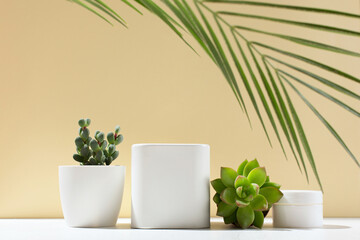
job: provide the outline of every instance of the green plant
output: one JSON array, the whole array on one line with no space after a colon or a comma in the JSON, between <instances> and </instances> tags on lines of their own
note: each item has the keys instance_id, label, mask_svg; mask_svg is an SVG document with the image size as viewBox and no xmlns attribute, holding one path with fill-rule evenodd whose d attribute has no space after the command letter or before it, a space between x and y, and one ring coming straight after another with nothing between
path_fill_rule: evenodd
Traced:
<instances>
[{"instance_id":1,"label":"green plant","mask_svg":"<svg viewBox=\"0 0 360 240\"><path fill-rule=\"evenodd\" d=\"M107 140L106 142L104 132L96 131L93 140L90 136L90 132L88 128L92 120L88 119L79 119L78 123L80 127L79 130L79 137L75 138L75 142L77 153L73 155L73 159L78 162L80 162L80 165L109 165L118 157L119 153L116 149L116 145L120 144L123 140L123 135L118 133L120 132L120 126L116 126L114 132L109 132L107 135Z\"/></svg>"},{"instance_id":2,"label":"green plant","mask_svg":"<svg viewBox=\"0 0 360 240\"><path fill-rule=\"evenodd\" d=\"M283 195L279 189L280 185L270 181L269 176L266 175L265 167L260 167L258 162L255 158L252 162L246 160L241 163L236 172L233 168L221 167L221 177L210 182L216 192L212 200L217 204L217 215L223 217L225 224L233 224L244 229L252 225L259 228L263 227L264 218L270 209L272 205L281 199Z\"/></svg>"},{"instance_id":3,"label":"green plant","mask_svg":"<svg viewBox=\"0 0 360 240\"><path fill-rule=\"evenodd\" d=\"M301 115L293 103L297 95L333 136L349 155L356 165L360 168L360 163L345 142L331 124L303 93L307 90L323 97L354 115L360 117L359 111L345 102L347 97L360 100L359 93L347 84L360 84L360 78L342 71L340 66L333 66L329 63L306 56L291 49L283 47L276 47L266 41L271 38L297 45L305 50L325 51L329 53L348 56L358 62L360 54L357 50L353 50L326 43L327 38L320 39L313 33L322 32L329 34L329 39L341 36L356 38L360 36L360 31L350 29L345 25L339 27L327 22L319 24L321 15L333 17L334 21L346 18L356 21L360 20L360 15L352 13L320 7L298 6L289 1L282 4L258 1L228 0L195 0L191 1L183 0L162 0L160 6L159 1L147 0L121 1L141 14L140 8L146 9L156 15L167 25L187 44L195 51L184 37L182 32L187 32L199 45L221 71L242 110L250 121L244 99L247 96L270 145L272 145L268 132L268 124L272 130L286 158L286 148L296 161L300 171L304 171L307 181L308 175L306 160L311 168L321 189L322 187L315 160L301 119ZM69 0L82 6L111 24L110 18L126 26L125 20L103 0ZM253 27L251 19L271 24L277 24L288 27L290 31L279 33L271 28ZM309 29L309 34L300 37L292 34L296 28ZM271 15L273 9L296 14L285 14L281 17ZM266 15L257 14L255 9L269 9ZM309 23L306 18L312 15L318 15ZM332 74L332 78L321 76L324 72ZM291 19L292 15L301 17L295 20ZM241 18L246 21L234 21ZM304 92L298 86L305 88ZM317 68L319 73L313 70ZM339 99L338 95L345 100ZM252 33L249 38L248 33Z\"/></svg>"}]
</instances>

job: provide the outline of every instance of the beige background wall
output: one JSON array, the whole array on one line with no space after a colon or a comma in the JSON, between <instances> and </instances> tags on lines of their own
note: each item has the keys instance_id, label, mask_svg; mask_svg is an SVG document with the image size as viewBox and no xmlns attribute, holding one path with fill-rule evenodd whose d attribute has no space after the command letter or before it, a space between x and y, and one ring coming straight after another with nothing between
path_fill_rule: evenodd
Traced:
<instances>
[{"instance_id":1,"label":"beige background wall","mask_svg":"<svg viewBox=\"0 0 360 240\"><path fill-rule=\"evenodd\" d=\"M253 123L252 130L220 72L195 43L194 45L201 55L197 56L187 47L156 17L147 13L143 16L138 15L118 1L112 1L113 6L118 6L129 25L129 30L118 26L112 27L81 8L64 0L2 1L0 11L0 218L41 217L62 217L58 188L58 166L76 164L71 158L75 149L73 141L77 134L77 119L84 117L92 118L91 131L100 130L108 132L118 123L122 128L126 140L120 146L120 156L115 163L127 166L127 174L124 199L120 216L130 216L130 148L132 144L143 142L207 143L211 145L211 178L219 177L219 166L236 167L244 159L257 157L266 168L273 180L281 183L284 189L319 189L311 172L310 184L299 171L293 158L286 161L273 134L274 149L269 146L252 109L249 110ZM299 110L310 141L324 187L324 216L360 217L360 170L341 147L298 98L294 96L294 101ZM300 87L341 134L356 156L360 157L360 126L359 119L335 105ZM359 77L360 73L360 59L328 53L308 48L302 48L270 37L269 42L275 46L291 48L299 53L316 58ZM309 33L317 40L324 39L330 44L360 52L360 38L315 33L298 28L289 28L283 25L269 25L255 21L251 24L283 32L290 32L301 37ZM293 3L315 4L360 14L360 4L358 0L344 1L298 1ZM308 21L319 21L360 31L360 22L345 18L323 17L309 14L304 19ZM314 70L344 84L359 94L359 85L319 70ZM359 102L345 96L344 100L359 111ZM270 9L264 9L257 12L268 14ZM298 17L293 13L287 13L286 17ZM212 215L215 215L215 206L212 202ZM249 38L260 36L246 33Z\"/></svg>"}]
</instances>

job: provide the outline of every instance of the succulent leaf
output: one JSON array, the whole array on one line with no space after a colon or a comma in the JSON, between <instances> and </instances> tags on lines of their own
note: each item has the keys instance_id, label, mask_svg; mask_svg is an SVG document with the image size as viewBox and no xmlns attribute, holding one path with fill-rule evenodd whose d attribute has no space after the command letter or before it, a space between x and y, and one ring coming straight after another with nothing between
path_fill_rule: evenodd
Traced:
<instances>
[{"instance_id":1,"label":"succulent leaf","mask_svg":"<svg viewBox=\"0 0 360 240\"><path fill-rule=\"evenodd\" d=\"M227 204L231 205L235 204L236 197L236 193L235 189L231 187L232 188L228 188L224 189L220 195L221 200Z\"/></svg>"},{"instance_id":2,"label":"succulent leaf","mask_svg":"<svg viewBox=\"0 0 360 240\"><path fill-rule=\"evenodd\" d=\"M102 163L103 161L103 152L102 151L98 151L96 154L95 159L98 163Z\"/></svg>"},{"instance_id":3,"label":"succulent leaf","mask_svg":"<svg viewBox=\"0 0 360 240\"><path fill-rule=\"evenodd\" d=\"M237 188L241 186L248 186L250 185L250 181L245 177L241 175L240 175L238 176L237 176L234 182L234 187Z\"/></svg>"},{"instance_id":4,"label":"succulent leaf","mask_svg":"<svg viewBox=\"0 0 360 240\"><path fill-rule=\"evenodd\" d=\"M84 162L85 159L83 159L85 158L77 154L74 154L73 157L74 160L81 163Z\"/></svg>"},{"instance_id":5,"label":"succulent leaf","mask_svg":"<svg viewBox=\"0 0 360 240\"><path fill-rule=\"evenodd\" d=\"M239 208L237 209L237 213L236 218L237 216L237 221L240 227L244 229L249 227L253 222L255 217L253 209L249 206L241 208Z\"/></svg>"},{"instance_id":6,"label":"succulent leaf","mask_svg":"<svg viewBox=\"0 0 360 240\"><path fill-rule=\"evenodd\" d=\"M251 202L249 201L252 201L254 198L254 194L250 194L252 193L248 194L243 200Z\"/></svg>"},{"instance_id":7,"label":"succulent leaf","mask_svg":"<svg viewBox=\"0 0 360 240\"><path fill-rule=\"evenodd\" d=\"M237 173L240 175L245 175L243 174L244 170L244 169L248 162L248 160L244 160L239 166L237 170Z\"/></svg>"},{"instance_id":8,"label":"succulent leaf","mask_svg":"<svg viewBox=\"0 0 360 240\"><path fill-rule=\"evenodd\" d=\"M101 132L97 130L94 135L95 139L97 139L97 135Z\"/></svg>"},{"instance_id":9,"label":"succulent leaf","mask_svg":"<svg viewBox=\"0 0 360 240\"><path fill-rule=\"evenodd\" d=\"M264 196L259 194L260 195L255 196L254 199L250 202L250 206L251 206L253 210L258 211L264 211L268 209L268 203L265 197Z\"/></svg>"},{"instance_id":10,"label":"succulent leaf","mask_svg":"<svg viewBox=\"0 0 360 240\"><path fill-rule=\"evenodd\" d=\"M120 126L116 126L115 128L115 132L117 135L120 131Z\"/></svg>"},{"instance_id":11,"label":"succulent leaf","mask_svg":"<svg viewBox=\"0 0 360 240\"><path fill-rule=\"evenodd\" d=\"M91 148L94 152L98 152L100 149L98 142L94 139L93 138L90 142L90 146Z\"/></svg>"},{"instance_id":12,"label":"succulent leaf","mask_svg":"<svg viewBox=\"0 0 360 240\"><path fill-rule=\"evenodd\" d=\"M225 167L221 167L221 179L224 185L228 187L232 187L234 186L234 182L237 176L238 176L236 171L231 168Z\"/></svg>"},{"instance_id":13,"label":"succulent leaf","mask_svg":"<svg viewBox=\"0 0 360 240\"><path fill-rule=\"evenodd\" d=\"M234 205L229 205L223 202L218 203L217 216L227 217L231 215L233 213L234 213L237 208L237 205L233 204Z\"/></svg>"},{"instance_id":14,"label":"succulent leaf","mask_svg":"<svg viewBox=\"0 0 360 240\"><path fill-rule=\"evenodd\" d=\"M106 157L105 159L105 163L106 165L110 165L111 164L111 160L110 162L109 157Z\"/></svg>"},{"instance_id":15,"label":"succulent leaf","mask_svg":"<svg viewBox=\"0 0 360 240\"><path fill-rule=\"evenodd\" d=\"M105 150L107 146L107 142L105 139L101 144L101 150L104 151L105 151Z\"/></svg>"},{"instance_id":16,"label":"succulent leaf","mask_svg":"<svg viewBox=\"0 0 360 240\"><path fill-rule=\"evenodd\" d=\"M226 224L230 224L235 222L236 220L236 211L234 211L234 213L227 217L223 217L225 225Z\"/></svg>"},{"instance_id":17,"label":"succulent leaf","mask_svg":"<svg viewBox=\"0 0 360 240\"><path fill-rule=\"evenodd\" d=\"M246 198L247 194L243 191L241 194L241 198Z\"/></svg>"},{"instance_id":18,"label":"succulent leaf","mask_svg":"<svg viewBox=\"0 0 360 240\"><path fill-rule=\"evenodd\" d=\"M107 134L107 139L110 144L114 144L115 142L115 137L114 133L110 132Z\"/></svg>"},{"instance_id":19,"label":"succulent leaf","mask_svg":"<svg viewBox=\"0 0 360 240\"><path fill-rule=\"evenodd\" d=\"M113 160L114 159L110 156L111 157L106 158L106 160L105 160L107 165L110 165Z\"/></svg>"},{"instance_id":20,"label":"succulent leaf","mask_svg":"<svg viewBox=\"0 0 360 240\"><path fill-rule=\"evenodd\" d=\"M89 126L91 122L91 120L90 119L86 119L86 126Z\"/></svg>"},{"instance_id":21,"label":"succulent leaf","mask_svg":"<svg viewBox=\"0 0 360 240\"><path fill-rule=\"evenodd\" d=\"M258 167L251 170L251 171L248 175L248 179L251 183L255 183L261 187L265 182L266 178L266 172L264 167Z\"/></svg>"},{"instance_id":22,"label":"succulent leaf","mask_svg":"<svg viewBox=\"0 0 360 240\"><path fill-rule=\"evenodd\" d=\"M82 128L83 127L85 127L86 121L85 123L85 119L81 119L78 121L78 125Z\"/></svg>"},{"instance_id":23,"label":"succulent leaf","mask_svg":"<svg viewBox=\"0 0 360 240\"><path fill-rule=\"evenodd\" d=\"M87 146L89 145L84 145L81 149L81 156L86 157L89 155L90 151L89 147Z\"/></svg>"},{"instance_id":24,"label":"succulent leaf","mask_svg":"<svg viewBox=\"0 0 360 240\"><path fill-rule=\"evenodd\" d=\"M220 195L221 194L217 193L213 196L213 201L217 204L219 204L221 202Z\"/></svg>"},{"instance_id":25,"label":"succulent leaf","mask_svg":"<svg viewBox=\"0 0 360 240\"><path fill-rule=\"evenodd\" d=\"M272 204L277 202L282 198L283 194L280 190L274 187L264 187L260 189L259 194L263 195L266 199L268 203L272 205Z\"/></svg>"},{"instance_id":26,"label":"succulent leaf","mask_svg":"<svg viewBox=\"0 0 360 240\"><path fill-rule=\"evenodd\" d=\"M258 187L260 186L255 183L252 183L252 186L255 192L255 195L259 194L260 187Z\"/></svg>"},{"instance_id":27,"label":"succulent leaf","mask_svg":"<svg viewBox=\"0 0 360 240\"><path fill-rule=\"evenodd\" d=\"M101 144L104 140L104 133L100 132L96 135L95 139L96 138Z\"/></svg>"},{"instance_id":28,"label":"succulent leaf","mask_svg":"<svg viewBox=\"0 0 360 240\"><path fill-rule=\"evenodd\" d=\"M262 211L255 211L254 213L255 217L253 223L254 226L258 228L262 228L264 221L264 216Z\"/></svg>"},{"instance_id":29,"label":"succulent leaf","mask_svg":"<svg viewBox=\"0 0 360 240\"><path fill-rule=\"evenodd\" d=\"M260 166L257 160L258 159L255 159L247 163L245 167L244 166L244 170L243 175L247 177L251 170Z\"/></svg>"},{"instance_id":30,"label":"succulent leaf","mask_svg":"<svg viewBox=\"0 0 360 240\"><path fill-rule=\"evenodd\" d=\"M120 144L123 140L123 134L122 136L121 134L117 136L115 140L115 145L116 145Z\"/></svg>"},{"instance_id":31,"label":"succulent leaf","mask_svg":"<svg viewBox=\"0 0 360 240\"><path fill-rule=\"evenodd\" d=\"M274 187L278 189L282 186L281 185L273 182L266 182L261 186L264 187Z\"/></svg>"},{"instance_id":32,"label":"succulent leaf","mask_svg":"<svg viewBox=\"0 0 360 240\"><path fill-rule=\"evenodd\" d=\"M268 177L267 175L266 180L265 182L269 182L270 180L269 175Z\"/></svg>"},{"instance_id":33,"label":"succulent leaf","mask_svg":"<svg viewBox=\"0 0 360 240\"><path fill-rule=\"evenodd\" d=\"M103 151L103 152L105 156L105 157L109 157L110 156L108 151L106 150Z\"/></svg>"},{"instance_id":34,"label":"succulent leaf","mask_svg":"<svg viewBox=\"0 0 360 240\"><path fill-rule=\"evenodd\" d=\"M89 136L86 140L86 144L89 145L90 145L90 141L93 139Z\"/></svg>"},{"instance_id":35,"label":"succulent leaf","mask_svg":"<svg viewBox=\"0 0 360 240\"><path fill-rule=\"evenodd\" d=\"M236 189L236 194L237 194L239 198L242 198L242 191L243 187L241 186L237 188Z\"/></svg>"},{"instance_id":36,"label":"succulent leaf","mask_svg":"<svg viewBox=\"0 0 360 240\"><path fill-rule=\"evenodd\" d=\"M90 133L90 132L88 128L83 128L81 132L81 135L80 135L83 140L85 140L89 137Z\"/></svg>"},{"instance_id":37,"label":"succulent leaf","mask_svg":"<svg viewBox=\"0 0 360 240\"><path fill-rule=\"evenodd\" d=\"M118 156L119 154L119 151L115 151L112 155L113 156L111 156L114 161Z\"/></svg>"},{"instance_id":38,"label":"succulent leaf","mask_svg":"<svg viewBox=\"0 0 360 240\"><path fill-rule=\"evenodd\" d=\"M109 144L108 151L109 151L109 155L111 155L115 152L116 148L114 144Z\"/></svg>"},{"instance_id":39,"label":"succulent leaf","mask_svg":"<svg viewBox=\"0 0 360 240\"><path fill-rule=\"evenodd\" d=\"M83 142L82 138L78 137L75 139L75 143L77 147L82 148L84 146L84 142Z\"/></svg>"},{"instance_id":40,"label":"succulent leaf","mask_svg":"<svg viewBox=\"0 0 360 240\"><path fill-rule=\"evenodd\" d=\"M92 156L92 152L91 149L86 157L85 155L85 161L89 161L87 160Z\"/></svg>"},{"instance_id":41,"label":"succulent leaf","mask_svg":"<svg viewBox=\"0 0 360 240\"><path fill-rule=\"evenodd\" d=\"M211 180L211 184L215 191L220 194L226 187L223 183L220 178L216 179L215 178L212 182Z\"/></svg>"},{"instance_id":42,"label":"succulent leaf","mask_svg":"<svg viewBox=\"0 0 360 240\"><path fill-rule=\"evenodd\" d=\"M237 199L236 200L236 205L240 208L242 208L247 206L251 203L250 202Z\"/></svg>"},{"instance_id":43,"label":"succulent leaf","mask_svg":"<svg viewBox=\"0 0 360 240\"><path fill-rule=\"evenodd\" d=\"M92 157L90 157L89 162L91 165L96 165L97 164L96 160Z\"/></svg>"}]
</instances>

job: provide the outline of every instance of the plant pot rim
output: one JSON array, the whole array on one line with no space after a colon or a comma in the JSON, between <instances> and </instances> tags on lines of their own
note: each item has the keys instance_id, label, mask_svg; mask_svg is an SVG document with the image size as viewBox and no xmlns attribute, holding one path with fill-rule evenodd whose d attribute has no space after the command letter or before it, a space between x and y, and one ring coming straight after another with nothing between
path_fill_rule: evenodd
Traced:
<instances>
[{"instance_id":1,"label":"plant pot rim","mask_svg":"<svg viewBox=\"0 0 360 240\"><path fill-rule=\"evenodd\" d=\"M62 168L96 168L94 167L100 168L98 167L103 168L112 168L116 167L125 168L127 167L123 165L87 165L83 166L77 165L62 165L57 167Z\"/></svg>"},{"instance_id":2,"label":"plant pot rim","mask_svg":"<svg viewBox=\"0 0 360 240\"><path fill-rule=\"evenodd\" d=\"M207 147L209 146L208 144L192 143L139 143L131 145L134 146L203 146Z\"/></svg>"}]
</instances>

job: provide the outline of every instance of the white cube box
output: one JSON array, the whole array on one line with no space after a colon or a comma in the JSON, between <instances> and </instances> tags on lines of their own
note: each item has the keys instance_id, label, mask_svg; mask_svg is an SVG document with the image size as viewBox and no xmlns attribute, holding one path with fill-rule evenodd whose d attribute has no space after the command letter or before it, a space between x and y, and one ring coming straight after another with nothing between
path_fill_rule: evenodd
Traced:
<instances>
[{"instance_id":1,"label":"white cube box","mask_svg":"<svg viewBox=\"0 0 360 240\"><path fill-rule=\"evenodd\" d=\"M210 149L209 145L203 144L134 144L132 147L132 155L131 174L132 184L132 203L131 224L132 228L210 228L209 176L210 172Z\"/></svg>"}]
</instances>

